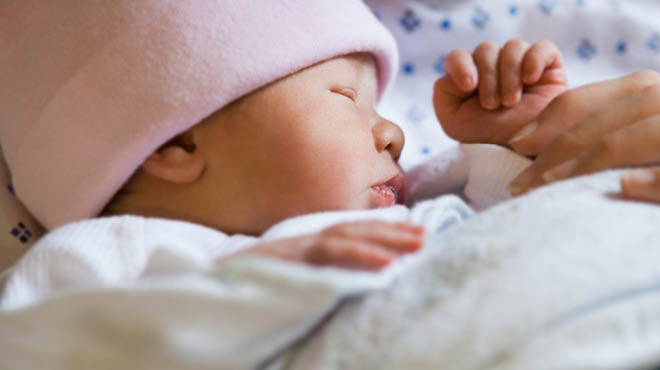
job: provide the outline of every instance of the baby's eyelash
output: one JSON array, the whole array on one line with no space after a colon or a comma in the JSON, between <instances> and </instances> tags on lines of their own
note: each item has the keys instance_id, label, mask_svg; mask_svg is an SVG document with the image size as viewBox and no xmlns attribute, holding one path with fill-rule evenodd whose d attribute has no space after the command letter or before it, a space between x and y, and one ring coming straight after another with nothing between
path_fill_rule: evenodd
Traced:
<instances>
[{"instance_id":1,"label":"baby's eyelash","mask_svg":"<svg viewBox=\"0 0 660 370\"><path fill-rule=\"evenodd\" d=\"M357 92L355 89L348 87L339 87L337 88L333 88L332 87L331 92L343 95L350 99L354 101L356 101L357 97Z\"/></svg>"}]
</instances>

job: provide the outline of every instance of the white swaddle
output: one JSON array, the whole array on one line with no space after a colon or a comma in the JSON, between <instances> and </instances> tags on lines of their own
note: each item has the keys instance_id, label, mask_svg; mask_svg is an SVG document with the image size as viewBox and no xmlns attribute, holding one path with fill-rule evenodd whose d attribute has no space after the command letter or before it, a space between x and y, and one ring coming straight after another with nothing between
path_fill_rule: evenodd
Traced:
<instances>
[{"instance_id":1,"label":"white swaddle","mask_svg":"<svg viewBox=\"0 0 660 370\"><path fill-rule=\"evenodd\" d=\"M343 305L330 321L297 349L272 365L295 369L532 369L635 368L657 363L660 350L660 305L656 287L660 277L657 224L660 219L660 208L653 205L621 201L614 196L618 191L618 173L611 173L560 183L498 206L429 239L433 244L408 265L408 274L389 289ZM59 368L127 368L182 369L245 368L277 355L291 342L302 338L341 298L388 286L389 281L364 274L325 274L305 267L260 260L238 260L211 274L150 280L130 287L59 295L30 308L1 315L0 356L5 363L14 356L14 367L54 369L56 358ZM390 96L423 108L401 110L405 124L433 124L434 135L441 137L431 116L418 116L430 107L430 98L412 95L414 80L402 75L402 89ZM483 1L456 5L451 11L485 19L487 10L507 9L505 2ZM613 2L566 1L517 2L544 14L544 7L578 6L580 2L601 10ZM438 153L432 134L411 143L419 158ZM640 22L631 25L639 42L630 44L643 46L651 24ZM243 306L226 306L226 299L239 290L244 296ZM650 47L646 53L634 54L650 64L658 61ZM270 334L255 339L246 334L253 327ZM92 350L88 359L75 350L88 345ZM440 20L434 27L441 27L445 10L433 10ZM395 24L407 10L402 4L396 11ZM241 328L240 324L252 316L262 319ZM586 30L599 36L605 25ZM475 28L474 36L483 38L485 33ZM495 18L491 15L486 27L493 27ZM566 27L551 31L571 33ZM570 18L574 12L556 12ZM496 28L486 28L491 38ZM575 55L575 47L563 46ZM238 311L244 314L228 321ZM424 91L421 84L414 91Z\"/></svg>"},{"instance_id":2,"label":"white swaddle","mask_svg":"<svg viewBox=\"0 0 660 370\"><path fill-rule=\"evenodd\" d=\"M429 238L429 245L401 279L388 289L347 303L326 326L289 358L287 369L397 370L401 369L470 370L483 369L514 370L638 369L660 364L660 235L660 206L619 199L619 172L614 171L560 183L535 191L527 196L504 203L472 217L448 231Z\"/></svg>"}]
</instances>

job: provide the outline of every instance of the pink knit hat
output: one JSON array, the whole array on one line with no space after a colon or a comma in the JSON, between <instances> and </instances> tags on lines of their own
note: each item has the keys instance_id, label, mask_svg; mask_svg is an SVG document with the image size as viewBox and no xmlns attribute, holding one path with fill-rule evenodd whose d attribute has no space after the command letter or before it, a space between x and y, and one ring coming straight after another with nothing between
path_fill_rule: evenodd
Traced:
<instances>
[{"instance_id":1,"label":"pink knit hat","mask_svg":"<svg viewBox=\"0 0 660 370\"><path fill-rule=\"evenodd\" d=\"M326 59L354 52L371 52L377 60L380 94L391 80L397 61L396 46L392 37L360 0L56 0L1 0L0 8L0 143L10 170L16 194L36 218L48 229L73 221L96 216L149 154L173 137L191 127L232 101L279 78Z\"/></svg>"}]
</instances>

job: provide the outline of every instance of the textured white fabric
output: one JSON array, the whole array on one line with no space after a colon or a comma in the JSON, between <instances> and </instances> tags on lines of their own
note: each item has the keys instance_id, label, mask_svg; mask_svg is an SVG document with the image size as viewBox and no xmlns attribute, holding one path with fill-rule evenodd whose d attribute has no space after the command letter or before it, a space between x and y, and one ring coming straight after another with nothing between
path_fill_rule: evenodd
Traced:
<instances>
[{"instance_id":1,"label":"textured white fabric","mask_svg":"<svg viewBox=\"0 0 660 370\"><path fill-rule=\"evenodd\" d=\"M88 220L66 225L47 234L17 264L10 276L0 306L6 309L20 307L45 297L60 289L68 289L84 286L125 284L156 274L168 274L208 269L214 259L229 255L256 242L257 238L240 235L228 236L222 232L198 225L171 220L146 218L135 216L114 217ZM520 163L526 164L530 161L506 149L491 145L467 145L458 148L456 153L446 155L450 158L467 157L459 164L466 169L457 171L449 170L439 161L432 160L418 167L408 181L412 192L408 195L414 200L436 197L447 192L444 186L449 182L469 190L467 199L478 208L482 209L509 197L506 188L507 182L522 169ZM260 239L264 241L317 232L335 223L378 217L392 222L410 219L410 211L401 205L385 209L345 212L325 212L297 217L280 222L265 232ZM422 225L435 217L417 217L416 221Z\"/></svg>"},{"instance_id":2,"label":"textured white fabric","mask_svg":"<svg viewBox=\"0 0 660 370\"><path fill-rule=\"evenodd\" d=\"M660 298L660 237L657 232L660 210L656 205L618 200L618 171L551 185L475 215L458 197L449 195L417 203L411 212L403 207L357 212L334 212L297 218L275 225L263 239L312 231L342 220L365 218L406 219L427 225L428 241L422 252L410 255L378 274L316 268L265 259L230 258L213 267L209 259L223 255L228 236L213 230L175 221L121 217L82 222L54 231L25 256L9 280L2 304L15 309L0 311L0 358L14 368L69 370L74 357L79 368L112 369L119 367L147 369L246 369L270 364L269 369L477 369L605 369L638 368L655 362L660 348ZM247 247L255 240L237 240L236 248ZM69 249L56 241L79 241ZM138 251L120 246L153 246ZM454 157L478 158L464 153ZM99 242L95 236L116 241Z\"/></svg>"},{"instance_id":3,"label":"textured white fabric","mask_svg":"<svg viewBox=\"0 0 660 370\"><path fill-rule=\"evenodd\" d=\"M389 288L346 303L325 327L291 354L285 362L290 370L340 369L349 370L444 370L496 369L501 370L602 370L656 368L660 363L660 236L657 231L660 220L660 206L619 199L619 172L615 171L559 183L539 189L524 197L508 201L472 217L444 233L432 234L425 247L408 266L407 272Z\"/></svg>"},{"instance_id":4,"label":"textured white fabric","mask_svg":"<svg viewBox=\"0 0 660 370\"><path fill-rule=\"evenodd\" d=\"M163 219L146 218L135 216L119 216L82 221L66 225L47 234L22 258L9 276L0 306L6 310L28 304L61 290L100 286L129 284L141 279L161 275L180 274L208 269L216 259L232 253L254 242L255 238L239 235L230 237L223 233L195 224Z\"/></svg>"},{"instance_id":5,"label":"textured white fabric","mask_svg":"<svg viewBox=\"0 0 660 370\"><path fill-rule=\"evenodd\" d=\"M226 258L216 265L213 261L253 245L258 239L239 235L230 237L218 231L185 222L127 216L80 221L54 230L41 239L22 259L12 271L0 302L0 357L14 368L47 369L70 369L67 358L76 357L80 363L100 370L105 362L110 368L139 366L143 369L204 369L209 368L246 369L268 360L301 338L345 297L387 287L415 256L407 256L378 274L361 273L332 269L319 269L279 262L237 258ZM456 196L445 196L432 200L419 202L412 211L403 206L364 211L319 213L286 220L268 230L260 239L269 240L318 231L335 223L361 219L407 220L426 225L427 229L438 233L472 215L471 209Z\"/></svg>"},{"instance_id":6,"label":"textured white fabric","mask_svg":"<svg viewBox=\"0 0 660 370\"><path fill-rule=\"evenodd\" d=\"M238 257L225 259L214 265L213 260L252 245L256 239L238 236L229 237L217 231L184 222L126 216L78 222L58 229L48 234L19 262L9 279L0 305L0 358L12 368L62 370L71 368L69 360L75 357L76 363L96 369L136 368L145 369L250 369L273 358L305 335L344 298L386 287L403 272L414 255L402 258L380 273L354 272L348 270L316 268L265 259ZM265 240L310 232L337 222L365 218L395 221L416 221L437 232L449 228L472 214L472 210L454 195L419 203L412 211L402 206L359 212L333 212L299 217L275 226L264 235Z\"/></svg>"},{"instance_id":7,"label":"textured white fabric","mask_svg":"<svg viewBox=\"0 0 660 370\"><path fill-rule=\"evenodd\" d=\"M412 258L418 272L388 290L344 307L327 328L302 350L303 356L288 358L298 366L313 353L312 365L337 364L347 369L447 368L542 369L610 369L647 367L660 354L657 298L653 295L608 306L599 311L545 331L547 324L580 305L657 279L656 255L658 215L655 206L617 201L617 175L610 173L593 179L559 184L483 213L438 240L439 252L424 263ZM169 237L133 267L156 263L144 271L132 270L142 280L106 289L77 288L68 291L63 284L48 282L49 277L71 277L83 270L63 268L62 274L34 275L35 282L47 284L34 292L47 296L52 288L62 289L34 307L0 313L0 360L10 368L50 369L65 368L135 368L180 369L241 368L269 356L301 336L343 296L381 288L389 282L379 277L316 269L271 261L229 260L211 271L202 256L221 249L220 243L193 249L189 255L174 254L178 260L189 260L178 268L151 255L168 254ZM441 163L409 172L409 178L416 174L430 175L412 191L430 197L444 187L460 195L471 172L465 151L451 150ZM427 114L429 98L412 94L414 90L429 93L417 80L402 78L384 106L396 122L412 125L421 108ZM602 63L572 67L571 76L586 80L612 76L659 62L653 55L635 54L633 59L612 58L604 70ZM435 133L439 144L446 143L434 121L413 134L408 129L408 151L419 151ZM403 32L395 33L410 61L435 59L427 42L417 48ZM581 19L585 32L614 41L602 28L611 28L608 15ZM616 19L626 24L627 33L642 35L653 13L637 17ZM542 27L541 23L527 22L534 31L576 35L577 24L567 22L565 27ZM523 35L524 29L499 29L492 25L488 32L502 38ZM433 204L422 202L413 220L429 219ZM421 154L405 154L406 166L420 162ZM442 47L464 46L465 39L452 39ZM483 42L483 33L475 29L468 37ZM576 46L568 42L560 47L573 53ZM246 310L245 315L231 321L226 318ZM602 7L614 1L587 1ZM226 343L228 337L245 334L233 343ZM242 306L227 305L243 296ZM397 9L403 13L408 2L401 2ZM201 268L202 276L187 274ZM434 73L429 71L427 84L432 83ZM480 1L488 7L501 3ZM180 275L164 274L171 268ZM80 356L84 349L89 350L87 358ZM533 328L536 336L524 336ZM399 17L390 18L395 27ZM533 7L537 1L524 2Z\"/></svg>"},{"instance_id":8,"label":"textured white fabric","mask_svg":"<svg viewBox=\"0 0 660 370\"><path fill-rule=\"evenodd\" d=\"M660 50L652 50L657 32L655 15L660 9L660 4L655 0L597 0L580 1L568 0L554 1L520 0L511 3L485 0L366 0L381 20L393 33L400 49L402 63L401 68L407 63L415 66L415 74L402 74L381 103L381 113L403 127L406 134L406 145L400 161L405 169L418 165L429 157L439 155L457 145L440 130L431 107L431 85L438 76L443 57L454 47L472 47L488 38L503 41L513 37L519 37L530 41L547 37L556 42L566 57L571 85L575 86L609 77L615 77L643 68L654 68L660 70ZM0 216L0 269L5 269L42 235L42 230L10 191L11 185L9 177L4 178L0 175ZM470 20L478 8L488 10L492 15L485 29L476 28ZM407 11L411 9L421 23L414 33L407 32L400 24ZM587 60L578 55L579 46L585 38L597 48L598 54ZM540 4L553 5L557 10L551 16L541 14ZM506 17L506 9L515 5L519 12L516 18ZM451 20L452 29L445 31L438 27L445 20ZM623 41L628 47L625 54L618 52L616 46Z\"/></svg>"},{"instance_id":9,"label":"textured white fabric","mask_svg":"<svg viewBox=\"0 0 660 370\"><path fill-rule=\"evenodd\" d=\"M507 188L511 180L531 164L531 160L514 152L499 146L486 144L461 144L457 146L450 146L425 162L409 170L406 175L409 182L409 190L413 198L418 199L430 198L441 194L452 193L463 196L475 210L482 210L498 203L512 198Z\"/></svg>"}]
</instances>

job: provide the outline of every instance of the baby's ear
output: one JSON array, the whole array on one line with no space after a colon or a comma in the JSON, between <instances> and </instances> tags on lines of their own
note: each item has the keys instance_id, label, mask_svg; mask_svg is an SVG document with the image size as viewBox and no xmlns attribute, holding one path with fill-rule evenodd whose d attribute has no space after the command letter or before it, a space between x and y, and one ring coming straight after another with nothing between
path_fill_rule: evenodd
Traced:
<instances>
[{"instance_id":1,"label":"baby's ear","mask_svg":"<svg viewBox=\"0 0 660 370\"><path fill-rule=\"evenodd\" d=\"M192 131L188 131L179 135L162 146L146 158L141 167L145 173L161 180L176 184L191 184L199 180L206 167L206 160L196 148Z\"/></svg>"}]
</instances>

